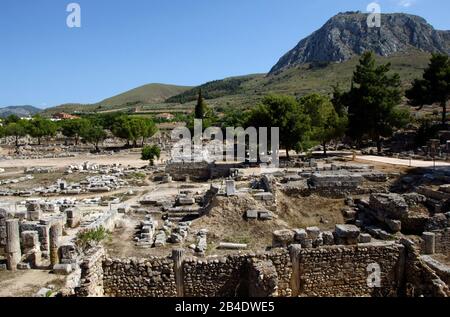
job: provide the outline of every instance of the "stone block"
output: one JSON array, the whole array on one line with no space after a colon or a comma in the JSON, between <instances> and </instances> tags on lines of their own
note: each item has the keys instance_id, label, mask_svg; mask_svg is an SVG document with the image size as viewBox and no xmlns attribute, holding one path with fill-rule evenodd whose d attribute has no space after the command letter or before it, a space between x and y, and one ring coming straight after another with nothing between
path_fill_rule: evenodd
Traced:
<instances>
[{"instance_id":1,"label":"stone block","mask_svg":"<svg viewBox=\"0 0 450 317\"><path fill-rule=\"evenodd\" d=\"M329 246L333 245L335 244L333 232L329 231L326 231L322 233L322 237L324 245Z\"/></svg>"},{"instance_id":2,"label":"stone block","mask_svg":"<svg viewBox=\"0 0 450 317\"><path fill-rule=\"evenodd\" d=\"M162 247L166 245L167 239L166 233L163 231L159 231L156 236L154 246L157 247Z\"/></svg>"},{"instance_id":3,"label":"stone block","mask_svg":"<svg viewBox=\"0 0 450 317\"><path fill-rule=\"evenodd\" d=\"M34 248L39 245L39 235L37 231L23 231L21 235L22 239L22 242L24 249L29 249Z\"/></svg>"},{"instance_id":4,"label":"stone block","mask_svg":"<svg viewBox=\"0 0 450 317\"><path fill-rule=\"evenodd\" d=\"M30 270L31 268L31 267L29 263L25 263L21 262L17 264L17 269L20 270Z\"/></svg>"},{"instance_id":5,"label":"stone block","mask_svg":"<svg viewBox=\"0 0 450 317\"><path fill-rule=\"evenodd\" d=\"M300 242L306 240L308 236L306 230L302 229L294 229L295 237L295 241L296 241Z\"/></svg>"},{"instance_id":6,"label":"stone block","mask_svg":"<svg viewBox=\"0 0 450 317\"><path fill-rule=\"evenodd\" d=\"M408 205L405 200L401 195L392 193L386 194L372 194L370 197L369 205L371 209L382 212L386 217L393 219L400 219L408 214Z\"/></svg>"},{"instance_id":7,"label":"stone block","mask_svg":"<svg viewBox=\"0 0 450 317\"><path fill-rule=\"evenodd\" d=\"M30 221L39 221L41 217L41 210L39 209L37 210L31 210L27 211L27 219Z\"/></svg>"},{"instance_id":8,"label":"stone block","mask_svg":"<svg viewBox=\"0 0 450 317\"><path fill-rule=\"evenodd\" d=\"M268 192L264 192L262 193L257 193L252 196L257 200L264 201L270 201L274 199L274 197L272 193Z\"/></svg>"},{"instance_id":9,"label":"stone block","mask_svg":"<svg viewBox=\"0 0 450 317\"><path fill-rule=\"evenodd\" d=\"M335 228L335 233L337 237L345 239L358 239L358 238L360 234L360 229L354 225L336 225Z\"/></svg>"},{"instance_id":10,"label":"stone block","mask_svg":"<svg viewBox=\"0 0 450 317\"><path fill-rule=\"evenodd\" d=\"M361 233L358 240L359 243L370 243L372 240L372 236L369 234L365 233Z\"/></svg>"},{"instance_id":11,"label":"stone block","mask_svg":"<svg viewBox=\"0 0 450 317\"><path fill-rule=\"evenodd\" d=\"M273 214L269 211L262 211L258 212L258 215L259 219L264 221L268 220L272 220L273 218Z\"/></svg>"},{"instance_id":12,"label":"stone block","mask_svg":"<svg viewBox=\"0 0 450 317\"><path fill-rule=\"evenodd\" d=\"M248 210L246 213L246 218L250 220L257 219L258 217L258 211L256 210Z\"/></svg>"},{"instance_id":13,"label":"stone block","mask_svg":"<svg viewBox=\"0 0 450 317\"><path fill-rule=\"evenodd\" d=\"M393 233L396 233L401 231L402 225L401 221L399 220L385 219L385 222L386 224Z\"/></svg>"},{"instance_id":14,"label":"stone block","mask_svg":"<svg viewBox=\"0 0 450 317\"><path fill-rule=\"evenodd\" d=\"M72 265L68 264L57 264L53 266L53 270L54 274L63 275L69 275L72 271Z\"/></svg>"},{"instance_id":15,"label":"stone block","mask_svg":"<svg viewBox=\"0 0 450 317\"><path fill-rule=\"evenodd\" d=\"M318 239L320 235L320 229L317 227L307 227L306 230L308 237L309 238L313 240Z\"/></svg>"},{"instance_id":16,"label":"stone block","mask_svg":"<svg viewBox=\"0 0 450 317\"><path fill-rule=\"evenodd\" d=\"M288 229L284 229L282 230L278 230L273 232L273 247L286 247L293 243L294 241L295 235L294 231Z\"/></svg>"}]
</instances>

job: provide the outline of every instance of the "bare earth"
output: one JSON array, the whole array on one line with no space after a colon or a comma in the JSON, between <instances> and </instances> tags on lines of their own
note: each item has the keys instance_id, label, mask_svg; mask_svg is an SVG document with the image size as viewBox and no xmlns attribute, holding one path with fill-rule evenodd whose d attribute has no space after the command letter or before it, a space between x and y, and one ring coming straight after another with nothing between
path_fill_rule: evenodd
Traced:
<instances>
[{"instance_id":1,"label":"bare earth","mask_svg":"<svg viewBox=\"0 0 450 317\"><path fill-rule=\"evenodd\" d=\"M127 154L103 155L82 155L74 157L64 158L45 159L15 160L17 159L0 161L0 168L16 168L21 167L25 168L32 167L46 167L63 168L69 165L73 165L88 161L94 163L101 165L109 165L117 163L127 166L140 167L144 166L148 164L140 159L140 154L136 153L131 153Z\"/></svg>"},{"instance_id":2,"label":"bare earth","mask_svg":"<svg viewBox=\"0 0 450 317\"><path fill-rule=\"evenodd\" d=\"M58 287L62 285L64 277L48 273L50 271L32 270L27 271L22 271L12 272L8 271L0 272L0 297L29 297L33 296L43 287L52 284Z\"/></svg>"}]
</instances>

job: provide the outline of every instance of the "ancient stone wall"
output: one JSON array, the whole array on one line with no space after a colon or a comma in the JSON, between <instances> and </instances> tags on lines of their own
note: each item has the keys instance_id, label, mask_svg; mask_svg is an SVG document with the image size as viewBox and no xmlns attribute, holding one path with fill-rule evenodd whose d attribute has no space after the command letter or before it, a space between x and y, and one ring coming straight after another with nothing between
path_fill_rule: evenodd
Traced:
<instances>
[{"instance_id":1,"label":"ancient stone wall","mask_svg":"<svg viewBox=\"0 0 450 317\"><path fill-rule=\"evenodd\" d=\"M355 296L359 297L364 296L397 296L401 279L403 266L402 262L403 258L403 246L395 244L387 245L365 244L367 245L349 246L336 246L317 249L302 249L299 253L299 267L300 285L299 296ZM380 287L371 287L368 281L373 270L377 271L377 266L381 272Z\"/></svg>"},{"instance_id":2,"label":"ancient stone wall","mask_svg":"<svg viewBox=\"0 0 450 317\"><path fill-rule=\"evenodd\" d=\"M104 292L106 296L121 297L172 297L177 295L174 270L174 263L172 259L168 258L152 258L143 260L129 259L122 260L118 259L106 259L103 264L104 280Z\"/></svg>"},{"instance_id":3,"label":"ancient stone wall","mask_svg":"<svg viewBox=\"0 0 450 317\"><path fill-rule=\"evenodd\" d=\"M434 234L435 232L435 251L436 253L449 254L450 252L450 228L447 228L443 230L433 231Z\"/></svg>"},{"instance_id":4,"label":"ancient stone wall","mask_svg":"<svg viewBox=\"0 0 450 317\"><path fill-rule=\"evenodd\" d=\"M203 181L210 179L211 175L211 168L209 163L205 162L180 162L178 163L172 162L166 165L166 173L170 175L175 181L184 181L188 177L193 180Z\"/></svg>"},{"instance_id":5,"label":"ancient stone wall","mask_svg":"<svg viewBox=\"0 0 450 317\"><path fill-rule=\"evenodd\" d=\"M0 249L4 248L6 245L6 223L7 211L3 209L0 209Z\"/></svg>"},{"instance_id":6,"label":"ancient stone wall","mask_svg":"<svg viewBox=\"0 0 450 317\"><path fill-rule=\"evenodd\" d=\"M405 274L404 281L405 279L404 295L410 297L418 297L422 296L431 297L441 297L450 296L450 291L448 287L439 277L421 258L418 249L411 241L404 239L402 242L406 249Z\"/></svg>"},{"instance_id":7,"label":"ancient stone wall","mask_svg":"<svg viewBox=\"0 0 450 317\"><path fill-rule=\"evenodd\" d=\"M355 245L341 245L329 246L306 250L299 245L292 246L290 253L287 248L277 248L270 251L253 254L237 254L206 259L190 258L183 258L181 251L178 263L179 270L175 269L175 261L171 258L127 259L103 259L102 252L95 252L86 259L81 266L82 270L81 284L76 294L80 296L157 297L171 297L180 294L186 297L242 297L259 295L288 297L293 296L313 297L318 296L422 296L441 296L448 291L436 275L421 259L415 247L393 242L379 242Z\"/></svg>"},{"instance_id":8,"label":"ancient stone wall","mask_svg":"<svg viewBox=\"0 0 450 317\"><path fill-rule=\"evenodd\" d=\"M241 295L245 297L246 287L246 267L248 256L230 256L225 258L219 259L204 260L190 259L185 260L183 267L184 283L184 295L187 297L232 297Z\"/></svg>"},{"instance_id":9,"label":"ancient stone wall","mask_svg":"<svg viewBox=\"0 0 450 317\"><path fill-rule=\"evenodd\" d=\"M103 267L102 265L105 258L105 251L103 247L97 247L87 252L80 266L81 270L81 276L80 285L75 288L75 293L77 297L98 297L104 295L104 290L103 286L104 282Z\"/></svg>"}]
</instances>

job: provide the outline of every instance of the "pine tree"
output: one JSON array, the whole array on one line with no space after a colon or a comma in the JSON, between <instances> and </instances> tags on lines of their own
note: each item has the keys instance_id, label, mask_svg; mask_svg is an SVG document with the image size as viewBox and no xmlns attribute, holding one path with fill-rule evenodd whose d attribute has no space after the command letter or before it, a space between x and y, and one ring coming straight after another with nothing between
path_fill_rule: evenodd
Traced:
<instances>
[{"instance_id":1,"label":"pine tree","mask_svg":"<svg viewBox=\"0 0 450 317\"><path fill-rule=\"evenodd\" d=\"M349 127L349 135L356 140L360 141L366 138L376 142L378 153L381 153L382 143L382 137L390 137L393 133L395 128L400 128L407 124L410 115L397 107L401 101L400 78L398 74L389 74L390 70L390 64L380 65L377 67L373 52L366 52L362 56L353 77L352 88L343 99L348 103Z\"/></svg>"},{"instance_id":2,"label":"pine tree","mask_svg":"<svg viewBox=\"0 0 450 317\"><path fill-rule=\"evenodd\" d=\"M197 103L195 109L195 119L204 119L206 116L208 109L206 104L203 98L202 94L202 90L200 88Z\"/></svg>"},{"instance_id":3,"label":"pine tree","mask_svg":"<svg viewBox=\"0 0 450 317\"><path fill-rule=\"evenodd\" d=\"M442 108L442 124L445 128L447 124L447 103L450 98L450 60L449 56L440 54L433 54L428 67L424 72L422 79L418 79L413 82L413 87L406 92L406 96L409 100L410 105L419 107L419 109L426 105L431 105L437 103L439 103Z\"/></svg>"}]
</instances>

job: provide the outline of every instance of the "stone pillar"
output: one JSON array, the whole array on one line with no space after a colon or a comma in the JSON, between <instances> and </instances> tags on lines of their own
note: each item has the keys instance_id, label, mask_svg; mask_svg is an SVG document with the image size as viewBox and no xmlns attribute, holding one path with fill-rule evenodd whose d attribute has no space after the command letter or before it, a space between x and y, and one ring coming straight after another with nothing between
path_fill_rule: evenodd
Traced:
<instances>
[{"instance_id":1,"label":"stone pillar","mask_svg":"<svg viewBox=\"0 0 450 317\"><path fill-rule=\"evenodd\" d=\"M427 255L431 255L435 253L435 234L430 232L424 232L422 236L422 237L424 241L424 253Z\"/></svg>"},{"instance_id":2,"label":"stone pillar","mask_svg":"<svg viewBox=\"0 0 450 317\"><path fill-rule=\"evenodd\" d=\"M183 263L185 252L185 250L181 248L177 248L172 250L172 258L174 261L174 268L176 284L177 294L178 297L184 297L184 282L183 267Z\"/></svg>"},{"instance_id":3,"label":"stone pillar","mask_svg":"<svg viewBox=\"0 0 450 317\"><path fill-rule=\"evenodd\" d=\"M51 265L53 266L57 264L59 264L59 256L58 252L59 244L60 237L62 230L60 227L60 224L54 224L50 229L50 235L49 233L50 239L50 257Z\"/></svg>"},{"instance_id":4,"label":"stone pillar","mask_svg":"<svg viewBox=\"0 0 450 317\"><path fill-rule=\"evenodd\" d=\"M235 181L233 180L226 180L226 192L227 196L232 196L236 194Z\"/></svg>"},{"instance_id":5,"label":"stone pillar","mask_svg":"<svg viewBox=\"0 0 450 317\"><path fill-rule=\"evenodd\" d=\"M8 269L13 271L17 270L18 263L20 263L22 254L21 253L20 242L19 223L18 219L11 219L6 221L7 241L6 247L7 259L7 265Z\"/></svg>"},{"instance_id":6,"label":"stone pillar","mask_svg":"<svg viewBox=\"0 0 450 317\"><path fill-rule=\"evenodd\" d=\"M294 244L290 246L290 254L292 265L291 286L292 292L292 296L297 298L300 294L300 256L301 250L302 248L300 244Z\"/></svg>"}]
</instances>

